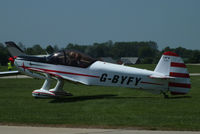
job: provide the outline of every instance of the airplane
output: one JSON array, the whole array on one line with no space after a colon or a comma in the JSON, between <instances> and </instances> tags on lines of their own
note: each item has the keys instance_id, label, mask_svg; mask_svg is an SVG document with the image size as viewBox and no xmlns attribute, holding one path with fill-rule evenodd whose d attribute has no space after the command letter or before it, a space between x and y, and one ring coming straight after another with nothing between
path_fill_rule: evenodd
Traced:
<instances>
[{"instance_id":1,"label":"airplane","mask_svg":"<svg viewBox=\"0 0 200 134\"><path fill-rule=\"evenodd\" d=\"M37 89L32 92L32 96L39 98L58 97L67 96L71 96L72 94L63 90L64 80L80 83L87 85L108 86L124 87L131 88L143 91L147 91L154 94L163 94L166 99L169 92L173 95L183 95L187 94L190 90L191 86L190 77L186 66L180 56L173 52L164 52L156 67L154 71L142 69L121 65L109 63L103 61L99 61L89 56L79 52L72 50L62 50L46 56L39 56L26 55L14 42L10 41L5 43L7 46L8 50L12 56L10 60L12 61L20 72L26 75L30 76L34 78L45 79L44 83L40 89ZM57 84L54 88L50 89L50 88L53 79L57 80Z\"/></svg>"}]
</instances>

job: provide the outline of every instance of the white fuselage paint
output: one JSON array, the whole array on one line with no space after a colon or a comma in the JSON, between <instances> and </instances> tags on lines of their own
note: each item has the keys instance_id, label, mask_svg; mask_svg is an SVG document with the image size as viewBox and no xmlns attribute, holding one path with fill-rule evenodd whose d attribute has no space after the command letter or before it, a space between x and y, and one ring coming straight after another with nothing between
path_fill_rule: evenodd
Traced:
<instances>
[{"instance_id":1,"label":"white fuselage paint","mask_svg":"<svg viewBox=\"0 0 200 134\"><path fill-rule=\"evenodd\" d=\"M151 75L163 75L163 74L148 70L131 67L120 65L108 63L100 61L95 62L87 68L74 67L70 66L60 65L49 64L45 63L28 61L22 60L18 57L15 61L15 64L19 69L22 72L33 77L40 78L44 78L43 76L33 72L47 73L54 76L63 78L64 79L88 85L110 86L124 87L140 89L141 90L145 90L153 93L157 93L166 92L168 89L168 80L166 79L155 79L148 77Z\"/></svg>"}]
</instances>

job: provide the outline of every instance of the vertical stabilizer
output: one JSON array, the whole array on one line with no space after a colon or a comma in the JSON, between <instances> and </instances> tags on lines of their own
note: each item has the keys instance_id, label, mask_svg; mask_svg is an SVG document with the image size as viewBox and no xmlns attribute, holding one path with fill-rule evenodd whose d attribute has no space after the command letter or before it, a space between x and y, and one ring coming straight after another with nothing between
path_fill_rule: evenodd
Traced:
<instances>
[{"instance_id":1,"label":"vertical stabilizer","mask_svg":"<svg viewBox=\"0 0 200 134\"><path fill-rule=\"evenodd\" d=\"M190 77L186 66L183 61L181 57L175 53L171 52L164 52L159 62L154 71L157 72L161 73L167 76L174 77L174 79L170 79L168 85L169 90L171 93L172 94L184 94L188 93L191 87Z\"/></svg>"}]
</instances>

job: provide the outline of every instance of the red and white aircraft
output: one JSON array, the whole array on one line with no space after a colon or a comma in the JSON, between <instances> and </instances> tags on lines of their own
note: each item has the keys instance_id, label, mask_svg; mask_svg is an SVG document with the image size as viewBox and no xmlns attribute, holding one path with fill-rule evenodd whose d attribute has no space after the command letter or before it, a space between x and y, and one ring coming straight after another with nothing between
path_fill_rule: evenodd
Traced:
<instances>
[{"instance_id":1,"label":"red and white aircraft","mask_svg":"<svg viewBox=\"0 0 200 134\"><path fill-rule=\"evenodd\" d=\"M191 88L190 77L186 66L181 58L176 53L170 52L164 52L159 62L154 71L150 71L148 70L135 68L122 65L113 64L100 61L94 59L81 53L74 51L65 50L60 51L48 56L33 56L24 54L22 50L13 42L6 42L9 51L13 57L14 63L18 70L23 73L32 77L37 78L45 79L43 86L39 89L33 91L32 94L35 97L49 97L66 96L71 94L66 92L62 89L64 84L63 80L67 80L81 83L87 85L109 86L126 87L146 91L157 94L161 94L161 93L165 95L169 92L174 95L178 95L187 94ZM57 80L56 88L50 89L52 78Z\"/></svg>"}]
</instances>

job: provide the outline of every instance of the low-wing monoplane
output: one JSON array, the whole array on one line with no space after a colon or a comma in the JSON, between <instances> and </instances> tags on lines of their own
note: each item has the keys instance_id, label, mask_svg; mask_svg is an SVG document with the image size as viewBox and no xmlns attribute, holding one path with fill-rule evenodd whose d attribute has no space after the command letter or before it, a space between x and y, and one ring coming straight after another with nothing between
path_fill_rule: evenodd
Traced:
<instances>
[{"instance_id":1,"label":"low-wing monoplane","mask_svg":"<svg viewBox=\"0 0 200 134\"><path fill-rule=\"evenodd\" d=\"M71 94L63 90L64 80L67 80L80 83L87 85L109 86L126 87L141 90L148 91L152 93L165 95L169 92L174 95L187 94L191 88L190 77L186 66L181 58L176 53L170 52L164 52L159 62L154 71L144 69L140 69L123 65L113 64L101 61L96 60L86 55L76 51L68 50L64 50L56 52L51 55L47 56L35 56L27 55L13 42L6 42L7 47L11 55L15 65L20 72L35 78L45 79L43 86L39 89L33 91L31 96L38 97L49 97L66 96ZM57 80L56 88L50 89L52 78Z\"/></svg>"}]
</instances>

